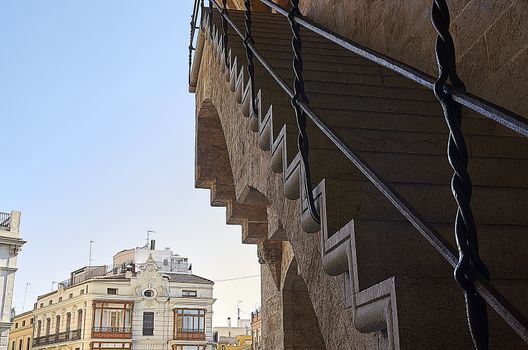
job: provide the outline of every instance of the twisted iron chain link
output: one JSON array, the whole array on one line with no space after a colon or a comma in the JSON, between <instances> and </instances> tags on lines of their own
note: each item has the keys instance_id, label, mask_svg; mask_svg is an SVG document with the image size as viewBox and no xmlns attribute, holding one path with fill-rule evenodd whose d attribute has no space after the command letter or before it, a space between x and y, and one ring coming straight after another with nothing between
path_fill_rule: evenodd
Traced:
<instances>
[{"instance_id":1,"label":"twisted iron chain link","mask_svg":"<svg viewBox=\"0 0 528 350\"><path fill-rule=\"evenodd\" d=\"M195 24L194 14L193 16L191 16L190 26L190 30L189 47L188 46L189 54L188 61L189 67L189 71L191 70L192 62L192 51L194 50L193 43L193 36Z\"/></svg>"},{"instance_id":2,"label":"twisted iron chain link","mask_svg":"<svg viewBox=\"0 0 528 350\"><path fill-rule=\"evenodd\" d=\"M453 100L449 94L445 92L444 87L448 80L454 86L465 91L465 86L456 72L456 60L453 40L449 31L450 21L449 10L445 0L434 0L432 10L432 22L437 33L436 46L436 56L439 72L439 76L434 86L434 92L442 107L449 130L449 135L447 152L449 162L454 172L451 182L452 192L458 207L455 222L455 236L459 255L457 264L454 271L454 277L464 291L468 322L474 345L476 349L488 349L488 341L489 335L486 303L476 291L468 276L470 269L477 269L485 278L489 279L489 271L480 258L474 217L470 205L472 190L472 183L467 169L468 161L468 155L467 146L461 128L461 106Z\"/></svg>"},{"instance_id":3,"label":"twisted iron chain link","mask_svg":"<svg viewBox=\"0 0 528 350\"><path fill-rule=\"evenodd\" d=\"M301 108L298 102L301 101L308 103L308 99L305 94L303 74L303 61L301 53L302 47L302 40L300 34L300 25L295 21L295 17L301 17L299 6L299 0L290 0L291 8L289 12L288 17L291 27L293 35L292 44L294 55L293 65L295 78L294 79L294 96L292 97L291 104L295 111L297 124L299 133L298 138L298 147L302 160L304 171L305 188L309 212L312 218L315 222L320 223L320 216L315 205L309 163L309 142L306 127L307 118L305 113Z\"/></svg>"},{"instance_id":4,"label":"twisted iron chain link","mask_svg":"<svg viewBox=\"0 0 528 350\"><path fill-rule=\"evenodd\" d=\"M223 40L223 46L225 63L227 68L230 69L230 62L228 62L228 25L226 17L228 15L227 10L227 0L223 0L223 7L221 12L222 18Z\"/></svg>"},{"instance_id":5,"label":"twisted iron chain link","mask_svg":"<svg viewBox=\"0 0 528 350\"><path fill-rule=\"evenodd\" d=\"M208 24L209 28L209 34L212 41L213 39L213 7L212 0L208 0L209 12Z\"/></svg>"},{"instance_id":6,"label":"twisted iron chain link","mask_svg":"<svg viewBox=\"0 0 528 350\"><path fill-rule=\"evenodd\" d=\"M204 18L205 11L204 0L201 0L200 3L200 27L202 27ZM201 31L201 28L200 29Z\"/></svg>"},{"instance_id":7,"label":"twisted iron chain link","mask_svg":"<svg viewBox=\"0 0 528 350\"><path fill-rule=\"evenodd\" d=\"M245 32L244 43L246 51L247 63L247 70L249 78L250 84L251 101L252 111L255 116L257 115L255 90L254 75L255 68L254 63L254 52L250 49L249 44L254 44L251 27L252 27L251 10L251 0L245 0Z\"/></svg>"}]
</instances>

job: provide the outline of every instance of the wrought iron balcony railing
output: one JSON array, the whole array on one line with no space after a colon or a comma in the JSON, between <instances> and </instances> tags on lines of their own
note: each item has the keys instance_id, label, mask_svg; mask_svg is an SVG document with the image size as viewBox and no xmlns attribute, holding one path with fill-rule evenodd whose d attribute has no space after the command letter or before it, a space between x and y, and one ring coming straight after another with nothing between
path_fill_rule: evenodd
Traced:
<instances>
[{"instance_id":1,"label":"wrought iron balcony railing","mask_svg":"<svg viewBox=\"0 0 528 350\"><path fill-rule=\"evenodd\" d=\"M11 214L9 213L0 212L0 229L5 229L9 230L11 225Z\"/></svg>"},{"instance_id":2,"label":"wrought iron balcony railing","mask_svg":"<svg viewBox=\"0 0 528 350\"><path fill-rule=\"evenodd\" d=\"M308 160L308 143L306 129L307 118L326 136L419 232L455 271L455 278L465 295L469 326L475 347L482 350L488 347L488 329L486 303L528 344L528 324L517 310L490 284L488 269L480 259L478 249L478 237L470 203L472 186L467 169L468 154L464 135L461 129L462 107L466 108L498 123L520 135L528 136L528 120L516 114L468 92L456 71L455 48L449 29L450 22L449 9L445 0L432 0L432 21L436 34L436 52L439 74L436 78L392 58L379 53L320 26L304 18L300 13L298 0L290 0L290 11L269 0L256 0L289 19L292 32L293 69L295 74L294 87L290 87L274 68L255 48L251 30L251 0L245 0L245 29L240 29L229 16L226 0L209 0L209 15L205 17L204 0L195 0L191 22L191 41L189 47L189 64L192 68L192 56L198 13L202 14L201 23L206 17L212 32L212 16L221 16L222 46L228 48L228 30L233 30L243 41L246 51L250 88L254 91L254 57L291 99L292 105L295 109L299 135L299 151L303 162L305 194L313 222L319 222L319 214L315 204ZM458 209L454 219L456 223L454 233L457 244L457 253L430 223L426 221L406 200L335 133L310 107L304 97L304 88L300 28L302 27L380 66L390 70L433 91L442 108L448 128L448 161L453 170L452 190ZM230 60L225 56L225 64ZM229 54L225 48L224 55ZM191 88L195 82L190 81Z\"/></svg>"},{"instance_id":3,"label":"wrought iron balcony railing","mask_svg":"<svg viewBox=\"0 0 528 350\"><path fill-rule=\"evenodd\" d=\"M33 339L33 347L35 347L65 342L77 340L81 339L81 332L80 328L75 330L72 330L50 335L38 337Z\"/></svg>"},{"instance_id":4,"label":"wrought iron balcony railing","mask_svg":"<svg viewBox=\"0 0 528 350\"><path fill-rule=\"evenodd\" d=\"M94 332L111 333L130 333L131 331L131 327L94 327L93 330Z\"/></svg>"}]
</instances>

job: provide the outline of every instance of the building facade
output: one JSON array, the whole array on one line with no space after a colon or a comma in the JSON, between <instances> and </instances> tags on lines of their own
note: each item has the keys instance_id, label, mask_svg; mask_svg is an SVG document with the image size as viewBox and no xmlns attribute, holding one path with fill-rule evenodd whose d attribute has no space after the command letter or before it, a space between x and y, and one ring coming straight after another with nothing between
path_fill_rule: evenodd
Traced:
<instances>
[{"instance_id":1,"label":"building facade","mask_svg":"<svg viewBox=\"0 0 528 350\"><path fill-rule=\"evenodd\" d=\"M252 342L252 350L263 350L262 343L262 314L260 309L255 310L257 311L251 313L251 320Z\"/></svg>"},{"instance_id":2,"label":"building facade","mask_svg":"<svg viewBox=\"0 0 528 350\"><path fill-rule=\"evenodd\" d=\"M231 342L227 339L222 340L217 343L217 350L251 350L252 348L252 340L251 336L247 335L238 335L234 337L233 338Z\"/></svg>"},{"instance_id":3,"label":"building facade","mask_svg":"<svg viewBox=\"0 0 528 350\"><path fill-rule=\"evenodd\" d=\"M14 317L11 328L9 334L9 350L28 350L32 349L33 325L33 311L28 311Z\"/></svg>"},{"instance_id":4,"label":"building facade","mask_svg":"<svg viewBox=\"0 0 528 350\"><path fill-rule=\"evenodd\" d=\"M35 322L33 348L41 350L55 348L87 350L120 349L133 349L212 350L213 339L212 326L213 282L192 274L192 270L186 269L184 273L163 271L163 259L160 264L152 257L161 253L147 246L141 248L147 253L147 258L136 262L133 258L125 264L133 266L127 270L115 272L115 268L107 272L105 268L95 266L78 270L71 276L70 280L59 284L58 290L38 297L33 313ZM121 260L117 259L113 266L122 266Z\"/></svg>"},{"instance_id":5,"label":"building facade","mask_svg":"<svg viewBox=\"0 0 528 350\"><path fill-rule=\"evenodd\" d=\"M8 344L9 330L12 324L11 320L12 316L12 303L15 273L17 269L17 256L22 246L26 242L20 238L20 212L16 211L12 211L9 213L0 212L0 306L0 350L8 350Z\"/></svg>"},{"instance_id":6,"label":"building facade","mask_svg":"<svg viewBox=\"0 0 528 350\"><path fill-rule=\"evenodd\" d=\"M256 245L261 269L262 340L264 349L407 349L524 348L528 342L526 274L528 211L528 101L525 97L528 54L526 24L528 5L527 1L413 1L329 0L273 1L288 8L271 10L261 2L230 0L224 10L204 8L190 71L189 90L195 94L196 108L195 187L211 189L211 206L226 206L226 223L242 226L242 243ZM286 14L305 16L291 23ZM252 3L251 21L244 5ZM447 80L458 87L454 91L443 83ZM247 52L254 46L259 55Z\"/></svg>"}]
</instances>

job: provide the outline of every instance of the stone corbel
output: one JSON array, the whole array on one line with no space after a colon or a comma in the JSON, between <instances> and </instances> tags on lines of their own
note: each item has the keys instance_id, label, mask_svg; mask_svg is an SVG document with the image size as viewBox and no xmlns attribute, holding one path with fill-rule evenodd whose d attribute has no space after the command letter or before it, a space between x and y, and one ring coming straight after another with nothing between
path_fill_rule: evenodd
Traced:
<instances>
[{"instance_id":1,"label":"stone corbel","mask_svg":"<svg viewBox=\"0 0 528 350\"><path fill-rule=\"evenodd\" d=\"M258 260L260 264L266 264L270 270L273 279L278 291L280 288L281 271L282 253L282 243L283 242L279 241L266 240L258 243L258 251L257 249Z\"/></svg>"}]
</instances>

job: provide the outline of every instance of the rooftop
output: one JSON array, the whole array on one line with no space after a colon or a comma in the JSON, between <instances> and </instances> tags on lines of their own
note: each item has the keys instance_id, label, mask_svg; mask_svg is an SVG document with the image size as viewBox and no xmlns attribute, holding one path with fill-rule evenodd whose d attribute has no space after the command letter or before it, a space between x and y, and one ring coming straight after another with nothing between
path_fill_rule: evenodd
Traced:
<instances>
[{"instance_id":1,"label":"rooftop","mask_svg":"<svg viewBox=\"0 0 528 350\"><path fill-rule=\"evenodd\" d=\"M214 282L205 278L196 275L190 274L169 274L171 275L166 275L168 276L170 281L172 282L181 283L187 283L206 284L214 284Z\"/></svg>"}]
</instances>

